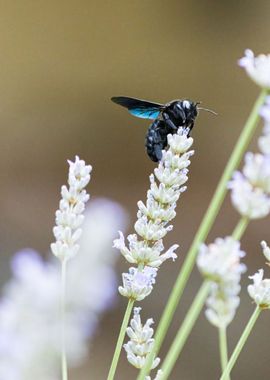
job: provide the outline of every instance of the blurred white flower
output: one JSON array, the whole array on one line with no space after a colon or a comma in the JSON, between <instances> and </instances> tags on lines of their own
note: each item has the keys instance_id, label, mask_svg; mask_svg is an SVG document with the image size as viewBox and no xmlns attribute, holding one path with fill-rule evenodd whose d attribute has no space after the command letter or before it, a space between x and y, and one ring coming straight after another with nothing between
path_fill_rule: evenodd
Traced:
<instances>
[{"instance_id":1,"label":"blurred white flower","mask_svg":"<svg viewBox=\"0 0 270 380\"><path fill-rule=\"evenodd\" d=\"M204 278L211 280L220 284L225 283L234 282L238 282L242 273L245 271L245 265L240 263L240 259L245 256L245 252L240 250L240 243L229 236L223 239L221 238L217 238L214 243L208 245L202 244L199 250L197 261L197 265Z\"/></svg>"},{"instance_id":2,"label":"blurred white flower","mask_svg":"<svg viewBox=\"0 0 270 380\"><path fill-rule=\"evenodd\" d=\"M155 331L150 327L154 323L152 319L147 319L146 323L143 325L141 321L140 313L141 309L142 308L138 307L134 308L134 315L130 322L130 327L127 328L127 334L130 339L127 344L123 344L126 351L128 361L135 367L141 369L144 365L146 360L146 356L150 353L153 347L154 343L153 335ZM158 357L154 359L151 368L153 369L157 367L160 363L160 359Z\"/></svg>"},{"instance_id":3,"label":"blurred white flower","mask_svg":"<svg viewBox=\"0 0 270 380\"><path fill-rule=\"evenodd\" d=\"M208 246L203 244L200 248L197 260L198 267L205 280L210 281L210 290L208 298L206 302L207 309L206 314L207 319L214 325L218 327L226 327L232 320L240 301L238 295L241 289L240 284L241 275L246 269L245 265L240 262L241 258L246 254L240 250L240 243L231 237L227 237L223 239L219 238L215 240L216 241Z\"/></svg>"},{"instance_id":4,"label":"blurred white flower","mask_svg":"<svg viewBox=\"0 0 270 380\"><path fill-rule=\"evenodd\" d=\"M81 235L82 231L80 227L84 219L83 212L85 208L85 204L88 200L89 196L84 189L90 180L90 173L93 167L84 164L86 163L77 156L75 158L75 162L69 161L69 171L68 178L69 188L62 186L61 191L62 198L59 204L59 210L56 211L56 225L53 229L54 237L55 235L56 242L51 244L51 249L54 255L61 260L67 260L76 255L79 249L78 241Z\"/></svg>"},{"instance_id":5,"label":"blurred white flower","mask_svg":"<svg viewBox=\"0 0 270 380\"><path fill-rule=\"evenodd\" d=\"M268 215L270 211L270 97L267 97L265 103L261 108L260 113L264 121L264 126L263 135L259 138L258 143L260 149L262 153L255 154L250 152L246 153L244 166L242 172L238 171L234 172L232 179L228 184L228 186L231 190L231 198L234 206L241 215L250 219L255 219L262 218Z\"/></svg>"},{"instance_id":6,"label":"blurred white flower","mask_svg":"<svg viewBox=\"0 0 270 380\"><path fill-rule=\"evenodd\" d=\"M259 271L252 276L248 277L253 280L253 284L248 286L248 292L250 296L261 309L266 309L270 308L270 279L263 279L264 272L262 268Z\"/></svg>"},{"instance_id":7,"label":"blurred white flower","mask_svg":"<svg viewBox=\"0 0 270 380\"><path fill-rule=\"evenodd\" d=\"M239 65L244 68L251 79L257 84L263 88L270 88L270 54L267 55L261 54L255 57L253 51L248 48L245 52L245 56L239 60Z\"/></svg>"},{"instance_id":8,"label":"blurred white flower","mask_svg":"<svg viewBox=\"0 0 270 380\"><path fill-rule=\"evenodd\" d=\"M232 202L234 206L241 215L249 218L250 219L255 219L262 218L268 215L270 211L270 199L268 195L260 188L254 188L250 182L245 178L241 172L235 172L232 179L227 186L231 189L231 196Z\"/></svg>"},{"instance_id":9,"label":"blurred white flower","mask_svg":"<svg viewBox=\"0 0 270 380\"><path fill-rule=\"evenodd\" d=\"M237 309L240 303L240 299L238 296L240 290L240 286L230 286L219 285L213 282L212 281L209 295L206 302L207 308L205 312L206 317L211 324L217 327L225 327L229 325L233 319L235 315Z\"/></svg>"},{"instance_id":10,"label":"blurred white flower","mask_svg":"<svg viewBox=\"0 0 270 380\"><path fill-rule=\"evenodd\" d=\"M129 273L122 273L123 282L123 286L119 286L119 291L121 295L133 300L140 301L150 294L153 288L153 284L155 283L155 278L157 274L157 269L145 266L142 270L133 267L129 268Z\"/></svg>"},{"instance_id":11,"label":"blurred white flower","mask_svg":"<svg viewBox=\"0 0 270 380\"><path fill-rule=\"evenodd\" d=\"M60 284L59 264L54 260L46 262L35 252L28 249L17 254L12 263L13 278L8 282L3 291L3 296L0 302L0 379L7 380L59 380L58 374L61 351L61 343L60 334L61 330L59 314ZM93 336L100 312L111 306L115 295L116 283L116 278L113 268L117 255L112 253L111 245L115 232L119 228L125 229L126 217L121 207L111 201L103 200L91 201L86 211L83 233L80 239L80 253L77 258L68 269L69 280L67 284L66 333L67 358L70 367L80 365L88 353L88 339Z\"/></svg>"},{"instance_id":12,"label":"blurred white flower","mask_svg":"<svg viewBox=\"0 0 270 380\"><path fill-rule=\"evenodd\" d=\"M261 241L261 245L263 252L263 253L265 257L268 261L269 263L266 264L270 265L270 248L266 242L265 241Z\"/></svg>"},{"instance_id":13,"label":"blurred white flower","mask_svg":"<svg viewBox=\"0 0 270 380\"><path fill-rule=\"evenodd\" d=\"M147 200L145 205L142 201L138 201L138 207L137 220L134 227L137 234L132 234L127 237L128 244L126 247L124 236L120 231L120 237L114 241L114 246L120 250L129 263L135 264L140 268L138 271L145 267L157 268L166 260L170 258L174 259L177 257L175 253L178 245L174 245L164 253L163 239L166 235L173 227L169 223L175 216L176 203L182 193L186 188L183 184L188 180L188 171L187 167L191 164L189 158L193 155L194 151L188 151L193 142L192 138L187 136L188 131L180 127L178 131L175 135L168 135L168 150L163 152L162 158L153 174L150 175L150 188L147 193ZM123 275L124 287L119 288L121 294L127 296L133 292L131 282L133 279L137 281L139 275L133 267L131 273ZM146 293L144 291L144 298Z\"/></svg>"},{"instance_id":14,"label":"blurred white flower","mask_svg":"<svg viewBox=\"0 0 270 380\"><path fill-rule=\"evenodd\" d=\"M243 173L247 179L254 188L258 188L263 190L266 194L270 195L270 156L261 154L255 154L248 152L245 156L245 163L243 169Z\"/></svg>"}]
</instances>

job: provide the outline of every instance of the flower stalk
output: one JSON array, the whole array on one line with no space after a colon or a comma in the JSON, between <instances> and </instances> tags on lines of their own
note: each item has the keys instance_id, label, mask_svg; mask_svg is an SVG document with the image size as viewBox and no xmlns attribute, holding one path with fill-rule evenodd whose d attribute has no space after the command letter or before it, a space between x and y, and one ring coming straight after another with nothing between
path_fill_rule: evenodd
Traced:
<instances>
[{"instance_id":1,"label":"flower stalk","mask_svg":"<svg viewBox=\"0 0 270 380\"><path fill-rule=\"evenodd\" d=\"M205 280L202 285L195 298L175 338L164 360L161 368L162 372L161 379L164 380L168 379L173 368L180 354L191 331L204 305L207 296L209 292L210 284L209 282Z\"/></svg>"},{"instance_id":2,"label":"flower stalk","mask_svg":"<svg viewBox=\"0 0 270 380\"><path fill-rule=\"evenodd\" d=\"M68 380L68 372L67 365L66 352L65 331L66 330L65 325L66 325L65 320L65 306L66 284L66 267L67 261L63 260L61 264L61 323L61 354L61 362L62 376L62 380Z\"/></svg>"},{"instance_id":3,"label":"flower stalk","mask_svg":"<svg viewBox=\"0 0 270 380\"><path fill-rule=\"evenodd\" d=\"M224 200L227 190L227 184L232 175L233 172L239 164L244 153L256 129L259 119L259 111L266 97L268 90L263 88L256 101L233 151L224 171L208 208L205 214L193 241L189 250L186 258L180 271L168 301L163 313L155 335L155 345L149 356L145 366L144 366L136 380L144 380L146 375L148 374L155 354L157 355L165 337L176 309L179 303L183 292L194 266L199 246L207 237Z\"/></svg>"},{"instance_id":4,"label":"flower stalk","mask_svg":"<svg viewBox=\"0 0 270 380\"><path fill-rule=\"evenodd\" d=\"M107 380L113 380L114 378L121 351L124 339L129 322L133 307L134 303L134 300L130 299L129 299L128 303L122 323L115 350L110 369L108 375Z\"/></svg>"},{"instance_id":5,"label":"flower stalk","mask_svg":"<svg viewBox=\"0 0 270 380\"><path fill-rule=\"evenodd\" d=\"M220 379L221 380L227 380L230 373L233 368L235 363L239 356L243 347L247 340L259 316L261 311L261 307L257 306L252 315L247 325L238 342L228 363Z\"/></svg>"},{"instance_id":6,"label":"flower stalk","mask_svg":"<svg viewBox=\"0 0 270 380\"><path fill-rule=\"evenodd\" d=\"M226 327L219 327L219 342L220 360L222 372L224 371L228 363L228 357L227 338ZM230 380L230 379L229 375L226 379L226 380Z\"/></svg>"},{"instance_id":7,"label":"flower stalk","mask_svg":"<svg viewBox=\"0 0 270 380\"><path fill-rule=\"evenodd\" d=\"M240 240L244 233L249 223L250 219L246 217L243 216L239 221L236 226L232 234L232 237L236 240Z\"/></svg>"}]
</instances>

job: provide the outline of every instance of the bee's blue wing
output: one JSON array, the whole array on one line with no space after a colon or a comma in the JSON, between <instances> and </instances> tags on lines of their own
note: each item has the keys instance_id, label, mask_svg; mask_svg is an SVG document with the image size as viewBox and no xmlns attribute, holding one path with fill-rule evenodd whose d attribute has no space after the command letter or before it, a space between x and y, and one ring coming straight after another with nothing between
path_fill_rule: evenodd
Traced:
<instances>
[{"instance_id":1,"label":"bee's blue wing","mask_svg":"<svg viewBox=\"0 0 270 380\"><path fill-rule=\"evenodd\" d=\"M134 98L125 97L121 96L122 97L113 97L111 100L116 103L128 109L129 113L135 116L140 118L151 119L156 119L161 111L164 107L162 104L149 102L147 101Z\"/></svg>"},{"instance_id":2,"label":"bee's blue wing","mask_svg":"<svg viewBox=\"0 0 270 380\"><path fill-rule=\"evenodd\" d=\"M160 112L160 110L157 110L152 108L146 109L139 108L135 108L133 109L128 109L129 113L137 117L147 119L156 119L158 116Z\"/></svg>"}]
</instances>

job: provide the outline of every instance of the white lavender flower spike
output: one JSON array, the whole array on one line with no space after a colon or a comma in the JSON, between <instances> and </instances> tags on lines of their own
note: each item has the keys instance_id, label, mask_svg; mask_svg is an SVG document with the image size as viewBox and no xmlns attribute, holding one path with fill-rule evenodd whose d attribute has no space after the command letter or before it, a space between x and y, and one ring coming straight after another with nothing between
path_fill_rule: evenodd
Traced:
<instances>
[{"instance_id":1,"label":"white lavender flower spike","mask_svg":"<svg viewBox=\"0 0 270 380\"><path fill-rule=\"evenodd\" d=\"M69 171L68 180L69 188L62 186L61 192L62 198L59 204L59 210L56 211L56 225L53 229L54 237L55 235L56 242L51 244L51 249L54 255L60 259L61 261L69 259L76 255L79 249L78 241L82 231L80 227L84 219L83 212L85 208L85 204L88 200L89 196L84 189L90 180L90 173L93 167L84 164L86 163L77 156L75 158L75 162L69 161Z\"/></svg>"},{"instance_id":2,"label":"white lavender flower spike","mask_svg":"<svg viewBox=\"0 0 270 380\"><path fill-rule=\"evenodd\" d=\"M249 77L257 84L263 88L270 88L270 54L267 55L261 54L255 57L253 51L248 48L245 52L245 56L239 60L239 65L245 69Z\"/></svg>"},{"instance_id":3,"label":"white lavender flower spike","mask_svg":"<svg viewBox=\"0 0 270 380\"><path fill-rule=\"evenodd\" d=\"M240 263L240 259L246 254L240 250L240 243L231 237L226 237L225 239L217 238L214 243L208 246L204 245L201 246L197 260L198 267L204 278L210 282L210 292L206 304L207 308L205 314L210 323L217 327L225 327L231 322L234 317L236 309L238 306L240 301L238 295L240 291L240 283L241 275L246 269L245 265Z\"/></svg>"},{"instance_id":4,"label":"white lavender flower spike","mask_svg":"<svg viewBox=\"0 0 270 380\"><path fill-rule=\"evenodd\" d=\"M128 361L135 367L139 369L143 367L145 363L146 357L149 353L153 347L154 343L154 339L152 337L155 331L150 327L154 323L152 319L147 319L146 323L143 325L141 321L140 313L141 309L139 306L134 309L134 315L130 323L130 327L127 328L127 334L130 339L127 344L123 344L126 351ZM153 369L157 367L160 362L160 358L155 358L152 364L151 368Z\"/></svg>"},{"instance_id":5,"label":"white lavender flower spike","mask_svg":"<svg viewBox=\"0 0 270 380\"><path fill-rule=\"evenodd\" d=\"M155 279L157 272L157 268L145 267L141 270L133 267L129 268L129 269L129 273L123 273L122 275L123 281L123 285L118 288L121 295L128 298L132 300L140 301L150 294L153 288L153 284L155 283Z\"/></svg>"},{"instance_id":6,"label":"white lavender flower spike","mask_svg":"<svg viewBox=\"0 0 270 380\"><path fill-rule=\"evenodd\" d=\"M248 286L248 292L250 296L261 309L269 309L270 307L270 279L263 279L264 272L262 268L259 271L252 276L248 277L253 280L253 284Z\"/></svg>"},{"instance_id":7,"label":"white lavender flower spike","mask_svg":"<svg viewBox=\"0 0 270 380\"><path fill-rule=\"evenodd\" d=\"M187 168L190 164L190 158L194 152L188 150L191 146L193 142L192 138L187 136L187 131L181 127L175 135L168 135L168 150L163 152L162 158L153 174L150 175L150 188L147 193L147 197L146 204L139 200L137 218L134 227L137 234L132 234L127 237L128 245L126 246L123 234L119 231L120 237L114 241L114 247L118 248L130 264L135 264L141 267L147 266L157 268L166 260L172 258L174 261L176 257L175 251L178 246L174 244L167 252L162 253L164 250L163 239L168 232L172 230L172 225L169 224L176 214L175 210L177 201L182 193L186 190L185 184L188 178L188 170Z\"/></svg>"}]
</instances>

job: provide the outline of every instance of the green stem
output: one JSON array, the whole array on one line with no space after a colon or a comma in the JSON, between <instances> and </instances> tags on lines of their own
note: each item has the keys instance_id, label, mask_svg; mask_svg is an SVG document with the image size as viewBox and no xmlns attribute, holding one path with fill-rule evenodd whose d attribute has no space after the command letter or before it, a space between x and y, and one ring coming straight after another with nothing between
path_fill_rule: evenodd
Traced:
<instances>
[{"instance_id":1,"label":"green stem","mask_svg":"<svg viewBox=\"0 0 270 380\"><path fill-rule=\"evenodd\" d=\"M227 340L226 327L219 327L219 345L220 357L222 373L224 371L227 365L228 361L228 357ZM230 380L230 379L229 375L226 379L226 380Z\"/></svg>"},{"instance_id":2,"label":"green stem","mask_svg":"<svg viewBox=\"0 0 270 380\"><path fill-rule=\"evenodd\" d=\"M204 305L206 299L209 292L210 283L208 281L204 281L201 287L193 301L177 334L164 360L161 368L163 372L161 379L166 380L169 376L180 354L191 331Z\"/></svg>"},{"instance_id":3,"label":"green stem","mask_svg":"<svg viewBox=\"0 0 270 380\"><path fill-rule=\"evenodd\" d=\"M198 248L202 242L206 239L224 200L227 190L227 184L233 172L239 164L244 153L256 129L259 119L259 110L263 103L268 92L264 88L255 103L247 121L236 144L219 182L213 197L200 225L181 269L175 283L160 320L155 336L155 344L151 352L148 356L145 366L141 370L136 380L145 380L146 375L149 373L155 355L157 355L162 344L172 320L173 316L178 305L187 282L194 266L197 254Z\"/></svg>"},{"instance_id":4,"label":"green stem","mask_svg":"<svg viewBox=\"0 0 270 380\"><path fill-rule=\"evenodd\" d=\"M247 227L250 220L250 219L246 217L242 217L239 221L234 230L232 234L232 237L236 240L240 240L244 233Z\"/></svg>"},{"instance_id":5,"label":"green stem","mask_svg":"<svg viewBox=\"0 0 270 380\"><path fill-rule=\"evenodd\" d=\"M108 380L113 380L115 375L116 370L124 340L129 321L133 306L134 302L134 300L129 300L124 317L122 323L120 331L115 350L111 365L107 379Z\"/></svg>"},{"instance_id":6,"label":"green stem","mask_svg":"<svg viewBox=\"0 0 270 380\"><path fill-rule=\"evenodd\" d=\"M248 336L249 336L252 329L253 328L258 317L260 315L261 309L257 306L250 319L236 346L230 359L220 379L221 380L227 380L228 377L243 347L247 340Z\"/></svg>"},{"instance_id":7,"label":"green stem","mask_svg":"<svg viewBox=\"0 0 270 380\"><path fill-rule=\"evenodd\" d=\"M61 266L61 323L62 329L61 334L62 332L61 341L62 345L61 360L62 376L62 380L68 380L68 373L67 364L66 353L65 332L65 304L66 284L66 267L67 261L63 259Z\"/></svg>"}]
</instances>

